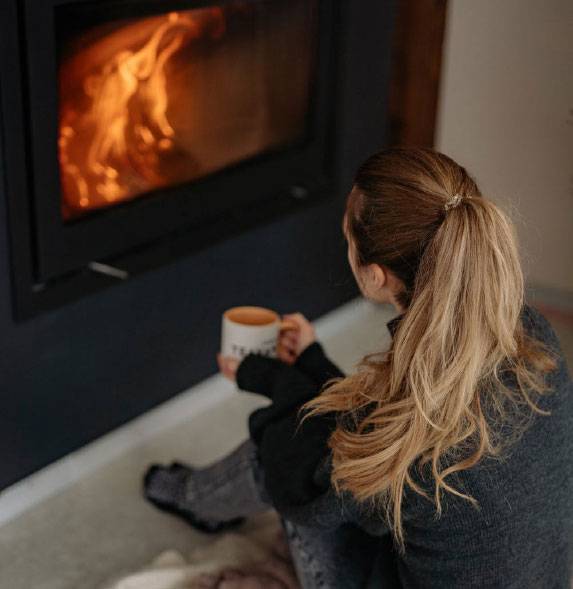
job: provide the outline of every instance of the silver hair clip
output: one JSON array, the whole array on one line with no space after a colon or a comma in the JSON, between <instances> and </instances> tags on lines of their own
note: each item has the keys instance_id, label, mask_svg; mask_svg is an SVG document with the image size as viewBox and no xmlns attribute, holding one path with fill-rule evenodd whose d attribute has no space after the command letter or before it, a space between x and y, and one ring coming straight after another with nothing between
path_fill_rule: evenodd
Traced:
<instances>
[{"instance_id":1,"label":"silver hair clip","mask_svg":"<svg viewBox=\"0 0 573 589\"><path fill-rule=\"evenodd\" d=\"M444 206L444 210L447 211L452 208L456 207L461 201L464 197L460 194L456 194L448 200L445 204Z\"/></svg>"}]
</instances>

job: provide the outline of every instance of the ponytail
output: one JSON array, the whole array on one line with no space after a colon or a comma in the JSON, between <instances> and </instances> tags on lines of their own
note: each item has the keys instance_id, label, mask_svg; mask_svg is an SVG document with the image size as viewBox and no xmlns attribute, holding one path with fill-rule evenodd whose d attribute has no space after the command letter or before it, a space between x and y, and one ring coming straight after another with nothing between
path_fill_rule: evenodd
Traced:
<instances>
[{"instance_id":1,"label":"ponytail","mask_svg":"<svg viewBox=\"0 0 573 589\"><path fill-rule=\"evenodd\" d=\"M451 484L452 474L476 465L484 456L499 457L503 449L523 433L534 413L547 414L536 403L534 397L548 392L543 375L557 365L548 348L527 336L523 327L524 285L514 226L495 203L483 197L467 171L445 155L426 148L396 148L375 153L359 168L346 211L347 231L354 243L358 265L382 263L399 278L404 287L396 297L405 309L388 351L365 355L351 376L328 380L320 395L301 406L302 422L313 415L334 410L341 417L328 442L333 455L331 481L337 493L349 490L357 500L382 509L401 552L406 548L401 506L407 488L433 501L438 515L442 512L442 492L448 492L477 505L476 500ZM425 489L414 468L419 472L428 467L433 485ZM463 198L447 211L444 205L457 193ZM373 408L364 415L364 407Z\"/></svg>"}]
</instances>

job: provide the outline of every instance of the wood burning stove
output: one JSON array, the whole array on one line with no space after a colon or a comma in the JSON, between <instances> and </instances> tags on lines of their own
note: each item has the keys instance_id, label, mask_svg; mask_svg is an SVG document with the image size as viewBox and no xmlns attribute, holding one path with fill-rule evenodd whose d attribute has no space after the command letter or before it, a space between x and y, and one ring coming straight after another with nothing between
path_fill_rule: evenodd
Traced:
<instances>
[{"instance_id":1,"label":"wood burning stove","mask_svg":"<svg viewBox=\"0 0 573 589\"><path fill-rule=\"evenodd\" d=\"M78 0L11 0L2 6L2 114L16 311L21 318L56 305L135 273L328 194L332 181L330 131L336 88L333 62L336 46L336 17L333 2L326 0L104 0L87 2Z\"/></svg>"},{"instance_id":2,"label":"wood burning stove","mask_svg":"<svg viewBox=\"0 0 573 589\"><path fill-rule=\"evenodd\" d=\"M68 5L57 10L59 113L58 143L62 214L66 221L177 185L193 183L234 164L305 139L316 31L315 2L296 1L286 5L282 2L237 2L185 10L174 10L160 15L114 20L95 26L93 17L86 19L86 8Z\"/></svg>"},{"instance_id":3,"label":"wood burning stove","mask_svg":"<svg viewBox=\"0 0 573 589\"><path fill-rule=\"evenodd\" d=\"M240 12L240 5L230 2L111 1L0 0L0 323L1 371L5 397L0 415L1 489L130 420L215 373L220 334L216 327L224 309L239 304L260 304L285 312L300 310L313 320L356 296L359 292L347 263L345 242L340 227L345 200L357 167L370 153L388 144L391 45L397 4L395 0L317 1L312 13L286 13L293 0L269 0L263 4L272 12ZM160 29L150 65L130 61L150 39L110 52L116 59L99 61L89 76L69 75L68 101L61 100L60 68L72 68L92 45L146 21L156 17ZM97 124L90 116L90 96L104 96L103 87L122 70L130 81L127 117L123 107L107 115L114 132L108 142L95 140ZM184 113L147 98L148 82L183 72L175 88L197 93ZM291 39L290 19L301 18L312 33L299 41L311 47L314 61L304 65L296 48L280 54L267 35ZM173 26L189 10L226 8L224 32L215 13L204 14L195 38L176 38L194 25ZM284 60L292 63L299 100L284 106L289 90L272 83ZM215 61L234 46L241 46L228 55L235 60L222 79L221 70L178 67L194 60ZM62 182L61 167L75 164L86 184L97 187L83 207L82 181L71 167ZM251 92L240 93L246 51L255 66L249 71ZM264 97L265 111L258 119L251 97ZM236 111L223 111L224 98L232 94ZM198 106L209 114L211 125L196 119ZM285 113L283 127L270 115L276 111ZM161 52L172 43L181 45L171 54ZM245 136L245 144L234 140L232 131ZM12 318L13 305L16 310L23 323ZM229 144L220 137L228 130Z\"/></svg>"}]
</instances>

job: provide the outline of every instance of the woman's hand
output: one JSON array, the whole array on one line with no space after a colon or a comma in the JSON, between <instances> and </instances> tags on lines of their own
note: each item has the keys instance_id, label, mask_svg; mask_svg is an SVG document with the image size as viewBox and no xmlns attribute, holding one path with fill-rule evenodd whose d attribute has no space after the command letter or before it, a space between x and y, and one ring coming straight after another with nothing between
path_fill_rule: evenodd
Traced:
<instances>
[{"instance_id":1,"label":"woman's hand","mask_svg":"<svg viewBox=\"0 0 573 589\"><path fill-rule=\"evenodd\" d=\"M217 360L219 368L223 375L229 379L229 380L236 381L236 374L238 367L240 363L240 360L229 356L224 356L220 353L217 353Z\"/></svg>"},{"instance_id":2,"label":"woman's hand","mask_svg":"<svg viewBox=\"0 0 573 589\"><path fill-rule=\"evenodd\" d=\"M283 362L290 365L294 364L299 355L311 344L316 340L315 330L309 321L300 313L295 313L291 314L286 314L281 317L285 320L289 320L297 325L297 329L286 330L281 332L277 345L277 356ZM217 353L217 360L220 371L229 380L236 381L236 373L241 361L229 356L224 356L220 353Z\"/></svg>"},{"instance_id":3,"label":"woman's hand","mask_svg":"<svg viewBox=\"0 0 573 589\"><path fill-rule=\"evenodd\" d=\"M277 349L277 356L284 362L288 364L294 364L299 355L311 344L316 340L316 334L314 329L310 322L300 313L294 313L292 314L286 314L282 316L282 320L289 320L297 325L297 330L285 330L280 334Z\"/></svg>"}]
</instances>

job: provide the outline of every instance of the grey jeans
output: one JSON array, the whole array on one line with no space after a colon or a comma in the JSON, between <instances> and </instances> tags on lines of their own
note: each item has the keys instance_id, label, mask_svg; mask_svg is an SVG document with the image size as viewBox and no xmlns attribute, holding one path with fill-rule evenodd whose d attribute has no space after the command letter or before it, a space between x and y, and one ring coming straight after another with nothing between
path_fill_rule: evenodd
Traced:
<instances>
[{"instance_id":1,"label":"grey jeans","mask_svg":"<svg viewBox=\"0 0 573 589\"><path fill-rule=\"evenodd\" d=\"M264 486L264 473L257 459L257 448L249 437L226 456L212 464L196 470L189 485L187 498L193 502L193 510L197 516L224 520L242 516L250 516L273 508ZM336 562L332 553L333 545L329 533L309 527L297 525L281 517L281 519L297 575L302 589L325 589L340 586L330 563Z\"/></svg>"}]
</instances>

